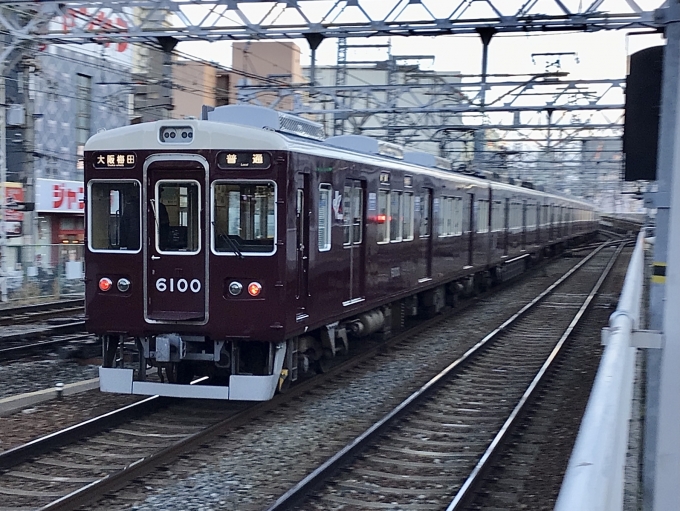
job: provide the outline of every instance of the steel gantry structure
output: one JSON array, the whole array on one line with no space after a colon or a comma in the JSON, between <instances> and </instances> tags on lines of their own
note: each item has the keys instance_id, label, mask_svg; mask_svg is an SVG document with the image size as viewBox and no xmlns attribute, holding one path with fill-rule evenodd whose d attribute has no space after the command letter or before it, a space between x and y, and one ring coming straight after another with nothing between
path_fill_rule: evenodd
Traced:
<instances>
[{"instance_id":1,"label":"steel gantry structure","mask_svg":"<svg viewBox=\"0 0 680 511\"><path fill-rule=\"evenodd\" d=\"M323 38L347 38L385 36L429 36L471 33L492 30L496 33L556 31L592 31L649 27L656 27L654 8L660 6L658 1L647 10L634 0L594 0L585 4L579 0L481 0L474 2L463 0L445 2L434 0L124 0L99 1L31 1L15 0L0 2L7 9L33 12L34 20L20 26L6 16L1 17L0 24L14 39L32 37L47 43L78 43L99 36L131 42L147 41L151 38L172 36L180 40L227 40ZM93 23L88 26L73 26L67 31L57 28L40 28L43 21L83 9L94 9L94 21L100 12L106 12L107 18L121 20L111 23ZM172 26L159 27L146 21L158 19L159 12L172 14Z\"/></svg>"}]
</instances>

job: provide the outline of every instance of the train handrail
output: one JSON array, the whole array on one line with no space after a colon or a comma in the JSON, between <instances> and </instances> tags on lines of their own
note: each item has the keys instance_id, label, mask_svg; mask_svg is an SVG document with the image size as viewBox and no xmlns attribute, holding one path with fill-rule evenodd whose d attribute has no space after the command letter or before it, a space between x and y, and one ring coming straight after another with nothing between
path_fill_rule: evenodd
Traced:
<instances>
[{"instance_id":1,"label":"train handrail","mask_svg":"<svg viewBox=\"0 0 680 511\"><path fill-rule=\"evenodd\" d=\"M598 370L591 393L561 487L554 511L620 511L623 507L626 456L628 444L628 432L631 413L635 371L635 360L637 348L630 346L633 332L639 325L643 287L644 265L644 243L645 229L638 234L637 242L628 267L618 306L609 321L610 334Z\"/></svg>"}]
</instances>

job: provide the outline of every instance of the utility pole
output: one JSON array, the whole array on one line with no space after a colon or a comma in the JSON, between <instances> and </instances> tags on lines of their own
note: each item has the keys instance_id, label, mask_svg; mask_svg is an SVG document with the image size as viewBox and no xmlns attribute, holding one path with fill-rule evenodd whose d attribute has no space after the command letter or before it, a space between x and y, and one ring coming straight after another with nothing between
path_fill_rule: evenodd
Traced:
<instances>
[{"instance_id":1,"label":"utility pole","mask_svg":"<svg viewBox=\"0 0 680 511\"><path fill-rule=\"evenodd\" d=\"M34 93L31 89L32 83L32 74L36 69L36 64L33 52L33 45L29 44L22 58L23 78L23 101L25 109L25 119L23 141L24 154L22 180L25 184L25 192L24 203L35 203L35 177L34 152L35 145L34 116ZM36 214L32 211L25 211L23 224L25 229L24 237L30 247L28 251L28 261L35 261L37 238Z\"/></svg>"},{"instance_id":2,"label":"utility pole","mask_svg":"<svg viewBox=\"0 0 680 511\"><path fill-rule=\"evenodd\" d=\"M5 303L8 299L7 292L7 248L6 225L6 177L7 173L6 128L6 104L5 81L4 73L5 69L4 61L0 63L0 300Z\"/></svg>"}]
</instances>

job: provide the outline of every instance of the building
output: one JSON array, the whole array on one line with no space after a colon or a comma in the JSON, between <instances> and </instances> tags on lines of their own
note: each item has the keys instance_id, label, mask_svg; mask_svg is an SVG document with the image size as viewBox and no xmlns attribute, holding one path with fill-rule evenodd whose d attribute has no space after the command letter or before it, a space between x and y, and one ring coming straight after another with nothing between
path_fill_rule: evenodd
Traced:
<instances>
[{"instance_id":1,"label":"building","mask_svg":"<svg viewBox=\"0 0 680 511\"><path fill-rule=\"evenodd\" d=\"M178 119L189 117L200 118L203 105L213 107L235 103L235 93L232 86L233 80L233 74L215 65L203 62L176 60L173 64L173 87L172 91L173 105L171 117Z\"/></svg>"},{"instance_id":2,"label":"building","mask_svg":"<svg viewBox=\"0 0 680 511\"><path fill-rule=\"evenodd\" d=\"M18 118L13 121L12 142L21 147L21 151L8 152L8 180L22 183L25 202L35 203L35 212L23 213L23 235L10 238L6 261L8 267L32 266L37 259L46 267L54 266L61 256L61 250L72 252L76 249L56 249L55 245L81 245L84 238L83 148L88 138L96 132L129 124L130 67L92 53L76 51L60 46L50 46L33 54L30 72L24 82L28 87L17 95Z\"/></svg>"}]
</instances>

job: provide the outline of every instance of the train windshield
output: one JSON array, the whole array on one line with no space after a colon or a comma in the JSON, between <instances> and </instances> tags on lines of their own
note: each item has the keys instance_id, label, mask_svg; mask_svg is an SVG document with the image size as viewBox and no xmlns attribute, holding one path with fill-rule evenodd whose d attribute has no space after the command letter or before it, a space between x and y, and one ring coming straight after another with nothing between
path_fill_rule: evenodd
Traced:
<instances>
[{"instance_id":1,"label":"train windshield","mask_svg":"<svg viewBox=\"0 0 680 511\"><path fill-rule=\"evenodd\" d=\"M274 252L276 235L275 224L275 208L276 192L274 183L230 182L218 182L213 184L213 248L216 253L228 253L240 255L245 253L270 254Z\"/></svg>"},{"instance_id":2,"label":"train windshield","mask_svg":"<svg viewBox=\"0 0 680 511\"><path fill-rule=\"evenodd\" d=\"M90 182L88 195L89 201L89 238L90 249L94 251L127 251L138 252L141 247L141 221L140 182L133 180L107 181L97 180Z\"/></svg>"}]
</instances>

